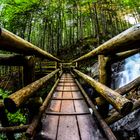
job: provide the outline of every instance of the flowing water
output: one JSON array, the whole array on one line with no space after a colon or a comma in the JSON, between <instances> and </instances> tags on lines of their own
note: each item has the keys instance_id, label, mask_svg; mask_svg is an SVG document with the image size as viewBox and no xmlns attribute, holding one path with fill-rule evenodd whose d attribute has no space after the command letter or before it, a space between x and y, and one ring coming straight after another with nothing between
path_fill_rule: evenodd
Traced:
<instances>
[{"instance_id":1,"label":"flowing water","mask_svg":"<svg viewBox=\"0 0 140 140\"><path fill-rule=\"evenodd\" d=\"M120 80L118 81L120 81L117 88L121 87L127 84L138 77L139 75L140 77L140 54L136 54L126 59L125 60L124 66L124 70L120 72L119 71L119 76Z\"/></svg>"},{"instance_id":2,"label":"flowing water","mask_svg":"<svg viewBox=\"0 0 140 140\"><path fill-rule=\"evenodd\" d=\"M119 62L113 66L112 67L113 74L112 77L113 81L112 88L116 89L117 88L121 87L127 84L133 80L140 76L140 53L138 54L136 54L128 58L121 62ZM131 113L122 119L116 122L112 125L111 126L112 130L118 135L118 139L125 139L129 140L134 139L132 140L139 139L140 137L140 109L137 110Z\"/></svg>"}]
</instances>

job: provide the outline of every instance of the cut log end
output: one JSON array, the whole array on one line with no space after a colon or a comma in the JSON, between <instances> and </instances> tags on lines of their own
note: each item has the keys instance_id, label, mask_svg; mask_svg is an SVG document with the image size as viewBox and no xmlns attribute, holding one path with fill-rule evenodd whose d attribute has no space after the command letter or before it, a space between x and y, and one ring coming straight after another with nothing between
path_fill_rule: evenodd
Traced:
<instances>
[{"instance_id":1,"label":"cut log end","mask_svg":"<svg viewBox=\"0 0 140 140\"><path fill-rule=\"evenodd\" d=\"M10 98L5 98L4 101L4 105L7 110L11 113L15 113L17 111L17 107L14 101Z\"/></svg>"},{"instance_id":2,"label":"cut log end","mask_svg":"<svg viewBox=\"0 0 140 140\"><path fill-rule=\"evenodd\" d=\"M120 112L122 115L126 115L126 114L130 113L133 107L133 103L130 101L131 102L127 102L125 103L120 111Z\"/></svg>"}]
</instances>

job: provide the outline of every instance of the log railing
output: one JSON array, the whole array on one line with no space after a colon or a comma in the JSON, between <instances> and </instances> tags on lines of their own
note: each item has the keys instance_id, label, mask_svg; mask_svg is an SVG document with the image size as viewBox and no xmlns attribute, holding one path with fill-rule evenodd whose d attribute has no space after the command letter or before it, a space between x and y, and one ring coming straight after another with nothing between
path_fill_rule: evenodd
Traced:
<instances>
[{"instance_id":1,"label":"log railing","mask_svg":"<svg viewBox=\"0 0 140 140\"><path fill-rule=\"evenodd\" d=\"M99 82L109 87L111 83L110 82L111 76L110 78L111 72L111 65L116 62L123 60L128 57L140 52L140 24L137 24L116 36L104 43L90 52L72 61L72 63L76 63L77 67L79 65L80 61L85 61L83 60L94 58L98 59L99 71ZM100 96L100 97L96 99L96 103L98 106L99 111L105 118L109 111L109 107L107 101L102 97L103 95ZM126 88L123 88L123 92L125 92L125 94L130 87L131 86L129 86L126 91ZM80 71L76 71L79 73L80 73ZM118 92L117 90L114 92ZM93 82L96 83L96 81ZM93 87L96 88L96 86ZM119 94L121 92L120 90ZM134 84L135 86L135 81ZM77 68L78 70L78 67ZM137 82L136 83L137 85Z\"/></svg>"},{"instance_id":2,"label":"log railing","mask_svg":"<svg viewBox=\"0 0 140 140\"><path fill-rule=\"evenodd\" d=\"M125 51L136 49L138 49L140 44L140 24L138 24L134 26L125 31L111 39L98 47L92 51L82 56L81 57L74 60L72 61L75 62L76 62L84 60L89 58L94 57L98 55L107 55L111 56L110 55Z\"/></svg>"},{"instance_id":3,"label":"log railing","mask_svg":"<svg viewBox=\"0 0 140 140\"><path fill-rule=\"evenodd\" d=\"M75 69L74 68L74 72L88 83L98 92L101 96L111 104L113 104L111 105L115 107L114 108L122 114L126 114L130 112L133 106L132 102L127 99L126 98L122 96L118 93L108 87L104 85L99 82L96 81L87 75Z\"/></svg>"},{"instance_id":4,"label":"log railing","mask_svg":"<svg viewBox=\"0 0 140 140\"><path fill-rule=\"evenodd\" d=\"M60 60L49 53L41 49L25 40L6 30L7 29L0 28L0 46L1 44L0 49L3 50L13 52L14 52L27 55L36 55L34 56L50 59L56 61L60 61Z\"/></svg>"},{"instance_id":5,"label":"log railing","mask_svg":"<svg viewBox=\"0 0 140 140\"><path fill-rule=\"evenodd\" d=\"M39 89L50 79L57 73L58 73L60 69L56 69L56 70L42 78L41 78L38 80L30 84L16 92L12 94L7 98L4 99L4 103L7 110L14 113L15 112L16 112L19 107L24 103Z\"/></svg>"}]
</instances>

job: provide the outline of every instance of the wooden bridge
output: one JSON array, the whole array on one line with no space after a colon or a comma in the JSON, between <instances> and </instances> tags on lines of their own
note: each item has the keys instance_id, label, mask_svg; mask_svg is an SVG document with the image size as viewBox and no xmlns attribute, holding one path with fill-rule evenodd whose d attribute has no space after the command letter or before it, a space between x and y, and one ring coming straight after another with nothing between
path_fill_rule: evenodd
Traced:
<instances>
[{"instance_id":1,"label":"wooden bridge","mask_svg":"<svg viewBox=\"0 0 140 140\"><path fill-rule=\"evenodd\" d=\"M5 132L7 136L7 139L14 139L13 134L19 132L25 132L28 139L63 140L107 140L116 140L116 138L108 125L120 119L140 106L140 99L134 101L124 96L122 96L140 85L140 78L135 79L135 80L123 87L115 90L112 90L109 86L111 68L111 64L124 59L140 51L140 25L138 24L127 30L101 45L92 51L76 59L71 62L67 63L55 57L49 53L26 41L6 30L1 28L0 31L0 49L6 51L18 53L17 55L0 56L0 65L17 66L23 66L24 80L24 87L21 89L11 94L11 95L0 102L0 117L2 126L0 128L0 132ZM29 124L21 126L10 126L6 116L5 109L12 113L14 113L28 101L30 97L35 97L37 91L46 86L46 83L51 79L56 82L48 94L46 93L47 96L39 108L36 108L37 112L34 116ZM99 81L97 81L80 71L78 66L81 61L92 58L94 57L98 57L99 69ZM95 89L99 96L92 101L82 87L79 81L79 78L91 85ZM39 68L38 58L44 59L46 62L39 64L44 66L45 71L41 75L42 69ZM107 116L110 112L109 108L109 104L113 105L114 110L111 116ZM34 78L36 74L40 74L40 79L36 80ZM49 65L49 61L54 62ZM46 69L50 70L46 72Z\"/></svg>"}]
</instances>

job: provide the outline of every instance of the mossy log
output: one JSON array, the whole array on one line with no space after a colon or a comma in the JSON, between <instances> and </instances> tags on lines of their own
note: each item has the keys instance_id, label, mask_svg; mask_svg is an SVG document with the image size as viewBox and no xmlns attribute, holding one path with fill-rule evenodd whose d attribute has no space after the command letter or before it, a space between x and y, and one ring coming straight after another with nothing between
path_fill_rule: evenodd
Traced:
<instances>
[{"instance_id":1,"label":"mossy log","mask_svg":"<svg viewBox=\"0 0 140 140\"><path fill-rule=\"evenodd\" d=\"M74 72L82 78L87 82L106 100L113 106L114 106L114 108L122 114L126 114L130 112L133 106L133 103L124 97L120 95L120 94L115 91L104 85L99 82L96 81L87 75L75 69L74 68Z\"/></svg>"},{"instance_id":2,"label":"mossy log","mask_svg":"<svg viewBox=\"0 0 140 140\"><path fill-rule=\"evenodd\" d=\"M0 49L3 50L7 51L14 52L27 55L35 55L39 57L46 58L57 61L61 61L60 60L49 53L41 49L25 40L14 34L6 30L7 29L0 28L0 45L1 45Z\"/></svg>"},{"instance_id":3,"label":"mossy log","mask_svg":"<svg viewBox=\"0 0 140 140\"><path fill-rule=\"evenodd\" d=\"M36 131L36 129L39 124L41 117L45 110L48 105L49 101L52 96L52 94L53 94L56 87L59 81L59 78L55 83L48 95L44 101L38 112L34 117L30 125L29 126L29 127L26 132L26 136L31 138L34 134Z\"/></svg>"},{"instance_id":4,"label":"mossy log","mask_svg":"<svg viewBox=\"0 0 140 140\"><path fill-rule=\"evenodd\" d=\"M16 133L25 132L29 126L30 125L23 125L21 126L16 126L4 127L0 127L0 133L3 133L1 132L6 133L10 133L8 132L12 133Z\"/></svg>"},{"instance_id":5,"label":"mossy log","mask_svg":"<svg viewBox=\"0 0 140 140\"><path fill-rule=\"evenodd\" d=\"M30 97L39 89L51 78L58 72L59 72L59 69L56 70L40 79L30 84L16 92L12 94L6 98L4 100L4 104L7 110L12 113L16 112L19 107L28 100L29 96Z\"/></svg>"},{"instance_id":6,"label":"mossy log","mask_svg":"<svg viewBox=\"0 0 140 140\"><path fill-rule=\"evenodd\" d=\"M119 120L124 117L126 116L124 115L122 115L115 111L113 113L109 113L112 115L110 116L105 119L106 123L110 125L111 124ZM140 99L139 99L132 104L134 104L133 107L131 111L133 111L139 108L140 106Z\"/></svg>"},{"instance_id":7,"label":"mossy log","mask_svg":"<svg viewBox=\"0 0 140 140\"><path fill-rule=\"evenodd\" d=\"M124 86L115 90L116 92L122 95L126 94L127 93L133 89L139 86L140 84L140 77L137 78L131 82ZM99 105L103 105L105 102L98 97L95 99L95 104Z\"/></svg>"},{"instance_id":8,"label":"mossy log","mask_svg":"<svg viewBox=\"0 0 140 140\"><path fill-rule=\"evenodd\" d=\"M118 53L114 55L111 55L110 58L110 63L114 63L120 61L121 61L135 54L140 52L140 49L133 49L135 50L131 50L124 52Z\"/></svg>"},{"instance_id":9,"label":"mossy log","mask_svg":"<svg viewBox=\"0 0 140 140\"><path fill-rule=\"evenodd\" d=\"M111 68L111 64L110 66L108 59L109 61L109 58L104 56L105 55L99 55L98 58L99 72L99 82L107 86L111 85L110 84L110 78L111 80L110 76ZM109 105L105 99L101 97L99 97L101 101L105 103L104 104L98 105L98 109L99 113L103 116L101 117L106 117L109 111Z\"/></svg>"},{"instance_id":10,"label":"mossy log","mask_svg":"<svg viewBox=\"0 0 140 140\"><path fill-rule=\"evenodd\" d=\"M137 24L116 36L104 43L92 51L84 55L79 58L74 60L73 62L75 62L87 59L93 57L94 57L101 54L106 55L115 54L121 52L139 48L140 42L140 24Z\"/></svg>"}]
</instances>

